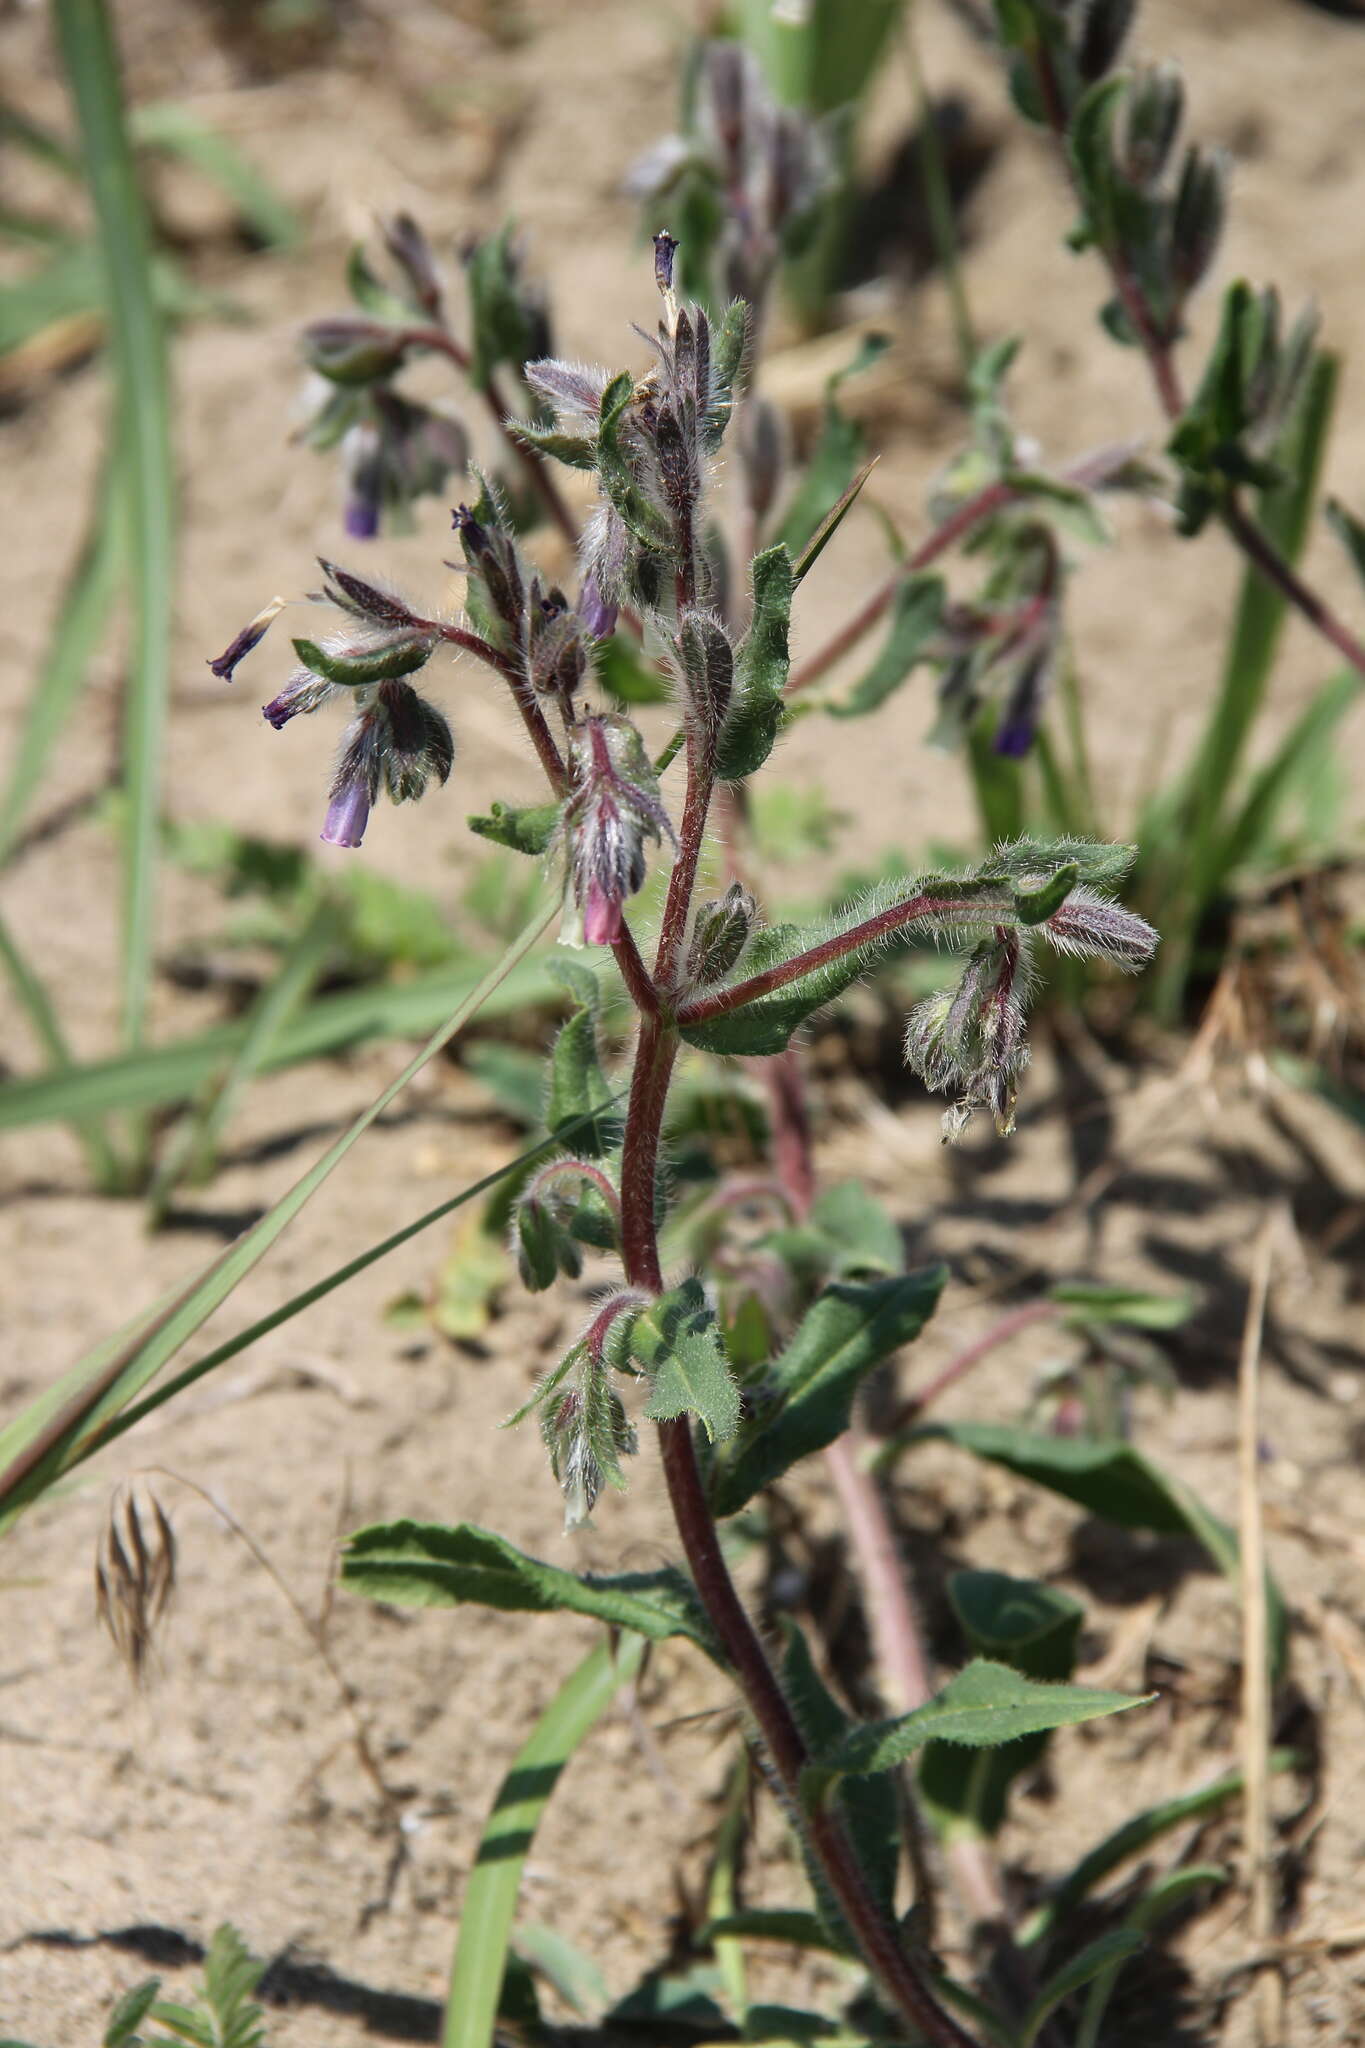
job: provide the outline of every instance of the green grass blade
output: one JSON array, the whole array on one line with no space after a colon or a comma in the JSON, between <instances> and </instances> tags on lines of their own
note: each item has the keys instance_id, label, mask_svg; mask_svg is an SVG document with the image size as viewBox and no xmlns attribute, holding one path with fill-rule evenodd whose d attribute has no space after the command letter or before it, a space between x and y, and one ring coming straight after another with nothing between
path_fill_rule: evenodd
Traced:
<instances>
[{"instance_id":1,"label":"green grass blade","mask_svg":"<svg viewBox=\"0 0 1365 2048\"><path fill-rule=\"evenodd\" d=\"M178 155L222 188L245 221L266 244L282 249L296 245L304 235L299 219L270 183L232 144L175 102L142 106L129 113L129 128L133 141L141 148L151 148Z\"/></svg>"},{"instance_id":2,"label":"green grass blade","mask_svg":"<svg viewBox=\"0 0 1365 2048\"><path fill-rule=\"evenodd\" d=\"M1324 683L1271 759L1253 779L1239 811L1214 850L1207 867L1210 886L1215 889L1249 860L1272 851L1272 838L1284 801L1292 796L1340 720L1365 691L1361 676L1350 668Z\"/></svg>"},{"instance_id":3,"label":"green grass blade","mask_svg":"<svg viewBox=\"0 0 1365 2048\"><path fill-rule=\"evenodd\" d=\"M330 900L323 899L301 931L274 978L261 991L248 1018L244 1038L228 1068L196 1108L189 1111L171 1135L157 1169L149 1196L153 1221L160 1221L176 1186L184 1176L204 1177L210 1171L222 1134L247 1085L264 1064L287 1021L306 998L333 947L341 924L338 910Z\"/></svg>"},{"instance_id":4,"label":"green grass blade","mask_svg":"<svg viewBox=\"0 0 1365 2048\"><path fill-rule=\"evenodd\" d=\"M1286 597L1253 566L1247 566L1214 707L1189 774L1187 789L1190 807L1189 882L1196 904L1207 902L1209 857L1226 802L1265 695L1287 611ZM1289 564L1297 563L1306 537L1332 413L1338 366L1335 358L1324 353L1315 359L1301 398L1274 454L1286 481L1260 493L1257 516L1263 530Z\"/></svg>"},{"instance_id":5,"label":"green grass blade","mask_svg":"<svg viewBox=\"0 0 1365 2048\"><path fill-rule=\"evenodd\" d=\"M0 1131L95 1114L145 1110L190 1102L238 1052L250 1026L239 1020L151 1050L76 1066L62 1076L29 1078L0 1085ZM416 1037L433 1030L480 981L476 970L460 966L390 986L382 984L320 997L280 1030L258 1064L263 1073L332 1053L374 1037ZM562 998L562 991L540 966L528 966L508 976L485 1006L490 1017Z\"/></svg>"},{"instance_id":6,"label":"green grass blade","mask_svg":"<svg viewBox=\"0 0 1365 2048\"><path fill-rule=\"evenodd\" d=\"M98 223L128 491L128 537L136 641L125 706L123 771L129 809L123 882L122 1003L125 1042L133 1049L142 1042L151 971L161 762L168 690L173 572L174 488L165 335L153 281L150 234L124 119L117 52L105 0L53 0L59 43L80 129L86 175Z\"/></svg>"},{"instance_id":7,"label":"green grass blade","mask_svg":"<svg viewBox=\"0 0 1365 2048\"><path fill-rule=\"evenodd\" d=\"M625 1634L615 1648L603 1642L577 1668L559 1690L514 1761L497 1794L466 1890L449 1986L442 2042L444 2048L491 2048L523 1867L535 1830L564 1765L625 1682L637 1672L645 1645L640 1638Z\"/></svg>"},{"instance_id":8,"label":"green grass blade","mask_svg":"<svg viewBox=\"0 0 1365 2048\"><path fill-rule=\"evenodd\" d=\"M495 965L394 1080L264 1217L167 1303L140 1321L133 1334L111 1350L106 1342L0 1434L0 1528L103 1434L103 1426L127 1406L262 1258L374 1121L480 1008L487 995L546 930L560 907L553 901L534 917Z\"/></svg>"},{"instance_id":9,"label":"green grass blade","mask_svg":"<svg viewBox=\"0 0 1365 2048\"><path fill-rule=\"evenodd\" d=\"M63 1467L65 1471L125 1433L143 1418L220 1366L355 1277L381 1259L551 1151L559 1150L592 1118L584 1117L544 1138L455 1195L447 1198L294 1296L170 1378L107 1423L96 1441L87 1439Z\"/></svg>"},{"instance_id":10,"label":"green grass blade","mask_svg":"<svg viewBox=\"0 0 1365 2048\"><path fill-rule=\"evenodd\" d=\"M18 946L5 920L0 916L0 958L19 1003L50 1060L58 1080L71 1069L70 1050L57 1015L44 986ZM102 1190L111 1191L122 1184L121 1164L108 1138L93 1117L73 1115L68 1120L84 1146L95 1182Z\"/></svg>"},{"instance_id":11,"label":"green grass blade","mask_svg":"<svg viewBox=\"0 0 1365 2048\"><path fill-rule=\"evenodd\" d=\"M41 783L53 751L80 692L94 654L104 636L121 578L123 554L122 511L123 486L114 452L106 460L90 522L79 555L61 595L47 652L25 711L9 775L0 804L0 865L7 859L18 838L26 812Z\"/></svg>"}]
</instances>

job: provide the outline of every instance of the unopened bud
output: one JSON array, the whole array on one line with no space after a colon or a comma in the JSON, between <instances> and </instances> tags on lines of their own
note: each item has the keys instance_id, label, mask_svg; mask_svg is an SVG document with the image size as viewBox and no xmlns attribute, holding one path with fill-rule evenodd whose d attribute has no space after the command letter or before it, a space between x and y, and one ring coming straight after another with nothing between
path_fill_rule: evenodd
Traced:
<instances>
[{"instance_id":1,"label":"unopened bud","mask_svg":"<svg viewBox=\"0 0 1365 2048\"><path fill-rule=\"evenodd\" d=\"M967 961L956 990L939 992L916 1007L908 1020L904 1047L906 1060L932 1090L952 1093L957 1099L944 1120L944 1141L957 1139L975 1107L988 1108L1001 1136L1012 1133L1018 1076L1028 1061L1023 994L1023 953L1017 934L1006 932L979 944Z\"/></svg>"},{"instance_id":2,"label":"unopened bud","mask_svg":"<svg viewBox=\"0 0 1365 2048\"><path fill-rule=\"evenodd\" d=\"M1105 75L1116 62L1136 11L1136 0L1089 0L1076 50L1077 69L1085 83L1092 83Z\"/></svg>"},{"instance_id":3,"label":"unopened bud","mask_svg":"<svg viewBox=\"0 0 1365 2048\"><path fill-rule=\"evenodd\" d=\"M590 639L600 641L609 638L615 630L619 609L617 605L609 602L603 597L594 574L590 571L584 580L576 609L585 631Z\"/></svg>"},{"instance_id":4,"label":"unopened bud","mask_svg":"<svg viewBox=\"0 0 1365 2048\"><path fill-rule=\"evenodd\" d=\"M734 881L721 899L705 903L697 910L687 961L687 977L695 987L705 987L722 981L738 963L753 931L757 920L757 905L753 896L738 883Z\"/></svg>"},{"instance_id":5,"label":"unopened bud","mask_svg":"<svg viewBox=\"0 0 1365 2048\"><path fill-rule=\"evenodd\" d=\"M303 331L301 339L305 357L311 367L336 384L365 385L390 375L401 363L407 346L403 330L357 316L336 316L311 323Z\"/></svg>"},{"instance_id":6,"label":"unopened bud","mask_svg":"<svg viewBox=\"0 0 1365 2048\"><path fill-rule=\"evenodd\" d=\"M655 281L662 294L672 293L673 285L674 259L679 243L667 229L661 229L653 235Z\"/></svg>"},{"instance_id":7,"label":"unopened bud","mask_svg":"<svg viewBox=\"0 0 1365 2048\"><path fill-rule=\"evenodd\" d=\"M1082 884L1072 889L1062 907L1040 927L1056 950L1072 956L1104 958L1125 971L1137 971L1150 961L1159 942L1159 935L1145 919L1095 889Z\"/></svg>"},{"instance_id":8,"label":"unopened bud","mask_svg":"<svg viewBox=\"0 0 1365 2048\"><path fill-rule=\"evenodd\" d=\"M1202 151L1194 146L1187 152L1176 196L1171 232L1172 274L1183 292L1189 293L1205 275L1215 255L1225 222L1227 161L1222 151Z\"/></svg>"},{"instance_id":9,"label":"unopened bud","mask_svg":"<svg viewBox=\"0 0 1365 2048\"><path fill-rule=\"evenodd\" d=\"M562 827L567 853L562 939L567 943L612 944L622 935L624 902L642 887L646 873L645 840L674 835L659 796L657 779L638 730L627 720L616 716L589 716L570 736L569 759L572 788L564 806Z\"/></svg>"},{"instance_id":10,"label":"unopened bud","mask_svg":"<svg viewBox=\"0 0 1365 2048\"><path fill-rule=\"evenodd\" d=\"M336 685L303 666L294 673L275 698L262 707L263 715L274 729L281 730L294 716L313 713L335 693Z\"/></svg>"},{"instance_id":11,"label":"unopened bud","mask_svg":"<svg viewBox=\"0 0 1365 2048\"><path fill-rule=\"evenodd\" d=\"M442 291L431 250L423 231L409 214L402 212L380 223L381 233L390 255L406 276L418 304L433 318L439 313L442 300Z\"/></svg>"},{"instance_id":12,"label":"unopened bud","mask_svg":"<svg viewBox=\"0 0 1365 2048\"><path fill-rule=\"evenodd\" d=\"M395 626L416 626L417 616L397 593L372 584L320 557L319 563L325 578L324 596L341 609L380 624Z\"/></svg>"},{"instance_id":13,"label":"unopened bud","mask_svg":"<svg viewBox=\"0 0 1365 2048\"><path fill-rule=\"evenodd\" d=\"M701 612L689 611L683 615L678 636L678 645L689 708L698 714L708 729L717 730L723 720L733 691L734 656L728 636L719 620Z\"/></svg>"},{"instance_id":14,"label":"unopened bud","mask_svg":"<svg viewBox=\"0 0 1365 2048\"><path fill-rule=\"evenodd\" d=\"M1147 191L1154 187L1166 168L1182 120L1184 93L1180 75L1170 66L1158 66L1136 74L1128 88L1120 131L1118 162L1122 174L1132 183Z\"/></svg>"}]
</instances>

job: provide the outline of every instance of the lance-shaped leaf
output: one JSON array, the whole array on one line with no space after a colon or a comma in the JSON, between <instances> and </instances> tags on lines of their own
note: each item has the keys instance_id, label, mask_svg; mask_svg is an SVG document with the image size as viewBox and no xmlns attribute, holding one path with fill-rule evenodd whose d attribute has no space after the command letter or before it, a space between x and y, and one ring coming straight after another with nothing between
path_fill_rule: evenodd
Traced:
<instances>
[{"instance_id":1,"label":"lance-shaped leaf","mask_svg":"<svg viewBox=\"0 0 1365 2048\"><path fill-rule=\"evenodd\" d=\"M597 456L595 439L582 435L576 435L554 428L539 427L523 422L516 422L510 430L516 441L540 454L549 456L573 468L588 471L596 470Z\"/></svg>"},{"instance_id":2,"label":"lance-shaped leaf","mask_svg":"<svg viewBox=\"0 0 1365 2048\"><path fill-rule=\"evenodd\" d=\"M861 1866L880 1907L888 1917L892 1916L900 1856L901 1818L897 1801L871 1778L851 1780L839 1789L838 1801ZM842 1742L859 1727L829 1691L814 1664L806 1638L795 1622L783 1617L784 1651L781 1668L782 1688L809 1751L818 1756ZM805 1862L819 1909L820 1920L833 1944L846 1953L857 1953L857 1946L817 1864L807 1852Z\"/></svg>"},{"instance_id":3,"label":"lance-shaped leaf","mask_svg":"<svg viewBox=\"0 0 1365 2048\"><path fill-rule=\"evenodd\" d=\"M635 1320L631 1334L631 1355L650 1377L651 1387L645 1413L651 1420L666 1420L687 1413L697 1414L713 1442L733 1436L741 1416L739 1394L727 1362L720 1332L699 1279L692 1278L663 1296Z\"/></svg>"},{"instance_id":4,"label":"lance-shaped leaf","mask_svg":"<svg viewBox=\"0 0 1365 2048\"><path fill-rule=\"evenodd\" d=\"M576 1574L529 1556L499 1536L469 1524L451 1526L404 1520L364 1528L351 1538L341 1559L341 1583L354 1592L392 1604L427 1608L474 1604L512 1612L575 1611L656 1640L680 1635L690 1638L711 1655L716 1654L703 1610L691 1582L671 1566L652 1572L598 1576Z\"/></svg>"},{"instance_id":5,"label":"lance-shaped leaf","mask_svg":"<svg viewBox=\"0 0 1365 2048\"><path fill-rule=\"evenodd\" d=\"M794 585L799 585L810 571L843 522L879 459L874 457L863 464L847 487L794 558L792 572Z\"/></svg>"},{"instance_id":6,"label":"lance-shaped leaf","mask_svg":"<svg viewBox=\"0 0 1365 2048\"><path fill-rule=\"evenodd\" d=\"M494 799L490 815L470 816L467 821L471 830L480 836L519 852L534 856L543 855L552 841L560 815L558 804L516 808Z\"/></svg>"},{"instance_id":7,"label":"lance-shaped leaf","mask_svg":"<svg viewBox=\"0 0 1365 2048\"><path fill-rule=\"evenodd\" d=\"M825 1289L806 1314L790 1343L771 1369L772 1401L744 1427L732 1453L719 1468L714 1482L713 1503L717 1515L733 1514L802 1458L834 1441L848 1427L857 1386L869 1370L919 1333L935 1307L947 1278L947 1268L942 1265L863 1284L839 1280Z\"/></svg>"},{"instance_id":8,"label":"lance-shaped leaf","mask_svg":"<svg viewBox=\"0 0 1365 2048\"><path fill-rule=\"evenodd\" d=\"M898 689L924 655L941 622L946 590L943 578L930 574L916 574L906 577L897 587L888 635L879 655L845 700L825 707L835 716L852 718L872 711Z\"/></svg>"},{"instance_id":9,"label":"lance-shaped leaf","mask_svg":"<svg viewBox=\"0 0 1365 2048\"><path fill-rule=\"evenodd\" d=\"M595 1007L577 1007L558 1033L551 1056L546 1122L551 1131L589 1115L595 1120L581 1127L573 1143L579 1156L596 1159L611 1149L619 1139L619 1119L609 1113L613 1104L613 1090L599 1059Z\"/></svg>"},{"instance_id":10,"label":"lance-shaped leaf","mask_svg":"<svg viewBox=\"0 0 1365 2048\"><path fill-rule=\"evenodd\" d=\"M808 1806L825 1798L830 1788L843 1776L871 1775L891 1770L932 1740L960 1743L976 1749L994 1748L1027 1735L1100 1718L1146 1703L1156 1695L1135 1696L1083 1686L1040 1683L991 1660L975 1659L926 1704L901 1717L860 1727L815 1759L802 1775L802 1797Z\"/></svg>"},{"instance_id":11,"label":"lance-shaped leaf","mask_svg":"<svg viewBox=\"0 0 1365 2048\"><path fill-rule=\"evenodd\" d=\"M949 1585L950 1600L972 1651L1006 1664L1029 1677L1044 1680L1070 1679L1084 1608L1060 1589L990 1571L964 1571L954 1574ZM934 1742L926 1748L919 1775L920 1791L941 1832L947 1835L995 1835L1004 1820L1009 1786L1015 1777L1038 1761L1048 1744L1046 1731L1006 1743L985 1759L967 1754L957 1745Z\"/></svg>"},{"instance_id":12,"label":"lance-shaped leaf","mask_svg":"<svg viewBox=\"0 0 1365 2048\"><path fill-rule=\"evenodd\" d=\"M1205 1507L1192 1490L1125 1441L1055 1437L1005 1424L963 1422L937 1425L921 1433L926 1437L940 1437L1052 1490L1118 1526L1193 1537L1223 1572L1235 1580L1239 1567L1238 1540L1233 1530ZM1271 1575L1266 1576L1273 1672L1282 1672L1286 1650L1287 1621L1283 1600Z\"/></svg>"},{"instance_id":13,"label":"lance-shaped leaf","mask_svg":"<svg viewBox=\"0 0 1365 2048\"><path fill-rule=\"evenodd\" d=\"M720 780L737 781L754 772L768 758L784 718L784 693L789 667L789 628L793 586L791 561L786 549L780 545L755 556L751 569L753 602L749 628L735 656L733 696L718 744L716 771Z\"/></svg>"}]
</instances>

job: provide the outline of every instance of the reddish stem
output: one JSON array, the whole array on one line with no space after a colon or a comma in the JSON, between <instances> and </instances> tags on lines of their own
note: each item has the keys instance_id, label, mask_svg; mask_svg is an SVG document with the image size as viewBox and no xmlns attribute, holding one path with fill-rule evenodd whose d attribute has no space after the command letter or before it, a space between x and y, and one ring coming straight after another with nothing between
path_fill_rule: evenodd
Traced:
<instances>
[{"instance_id":1,"label":"reddish stem","mask_svg":"<svg viewBox=\"0 0 1365 2048\"><path fill-rule=\"evenodd\" d=\"M1058 1312L1057 1305L1050 1301L1035 1301L1007 1314L976 1340L967 1346L932 1380L908 1399L890 1423L889 1436L914 1425L925 1411L990 1352L1025 1328L1055 1318Z\"/></svg>"},{"instance_id":2,"label":"reddish stem","mask_svg":"<svg viewBox=\"0 0 1365 2048\"><path fill-rule=\"evenodd\" d=\"M975 908L976 915L965 921L978 925L990 921L986 908L960 896L943 899L917 894L756 975L712 994L697 996L680 1007L677 1016L678 1026L684 1028L707 1022L745 1006L853 952L877 942L920 918L947 917Z\"/></svg>"},{"instance_id":3,"label":"reddish stem","mask_svg":"<svg viewBox=\"0 0 1365 2048\"><path fill-rule=\"evenodd\" d=\"M439 621L421 620L420 624L437 632L446 642L474 655L495 669L508 682L515 702L546 774L556 794L562 795L566 785L566 772L563 760L538 702L515 661L482 638L462 627Z\"/></svg>"}]
</instances>

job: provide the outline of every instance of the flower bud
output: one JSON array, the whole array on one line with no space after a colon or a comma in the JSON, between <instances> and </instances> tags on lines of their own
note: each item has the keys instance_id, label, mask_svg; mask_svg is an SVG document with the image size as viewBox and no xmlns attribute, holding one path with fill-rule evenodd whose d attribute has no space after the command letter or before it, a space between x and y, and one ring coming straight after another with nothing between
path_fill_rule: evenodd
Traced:
<instances>
[{"instance_id":1,"label":"flower bud","mask_svg":"<svg viewBox=\"0 0 1365 2048\"><path fill-rule=\"evenodd\" d=\"M336 693L337 685L306 667L299 667L274 699L262 707L263 716L275 730L279 730L295 716L312 713Z\"/></svg>"},{"instance_id":2,"label":"flower bud","mask_svg":"<svg viewBox=\"0 0 1365 2048\"><path fill-rule=\"evenodd\" d=\"M1077 69L1085 83L1092 83L1105 75L1116 62L1136 11L1137 0L1089 0L1076 50Z\"/></svg>"},{"instance_id":3,"label":"flower bud","mask_svg":"<svg viewBox=\"0 0 1365 2048\"><path fill-rule=\"evenodd\" d=\"M672 291L675 254L679 244L667 229L661 229L653 235L655 281L661 293L668 294Z\"/></svg>"},{"instance_id":4,"label":"flower bud","mask_svg":"<svg viewBox=\"0 0 1365 2048\"><path fill-rule=\"evenodd\" d=\"M1056 950L1072 956L1105 958L1124 971L1137 971L1151 960L1159 941L1159 935L1145 919L1090 886L1080 884L1072 888L1061 908L1042 923L1041 930Z\"/></svg>"},{"instance_id":5,"label":"flower bud","mask_svg":"<svg viewBox=\"0 0 1365 2048\"><path fill-rule=\"evenodd\" d=\"M342 465L345 490L343 521L346 533L353 539L372 539L378 534L384 499L384 469L383 448L378 429L370 422L361 422L347 433L342 444Z\"/></svg>"},{"instance_id":6,"label":"flower bud","mask_svg":"<svg viewBox=\"0 0 1365 2048\"><path fill-rule=\"evenodd\" d=\"M310 323L303 331L301 341L308 365L336 384L364 385L388 376L401 364L406 348L404 330L358 316L335 316Z\"/></svg>"},{"instance_id":7,"label":"flower bud","mask_svg":"<svg viewBox=\"0 0 1365 2048\"><path fill-rule=\"evenodd\" d=\"M958 1098L944 1119L944 1142L956 1140L976 1107L989 1108L1000 1136L1012 1133L1018 1076L1028 1061L1023 995L1026 963L1018 933L1005 930L978 945L967 962L956 990L940 991L916 1007L908 1020L904 1048L907 1062L935 1091L953 1092Z\"/></svg>"},{"instance_id":8,"label":"flower bud","mask_svg":"<svg viewBox=\"0 0 1365 2048\"><path fill-rule=\"evenodd\" d=\"M1182 119L1184 95L1181 77L1171 66L1158 66L1138 73L1129 84L1119 131L1118 166L1123 176L1143 190L1153 190L1165 169Z\"/></svg>"},{"instance_id":9,"label":"flower bud","mask_svg":"<svg viewBox=\"0 0 1365 2048\"><path fill-rule=\"evenodd\" d=\"M378 702L387 724L383 754L384 781L393 803L418 800L424 793L432 775L444 786L453 766L454 748L450 727L442 715L409 684L391 681L380 686Z\"/></svg>"},{"instance_id":10,"label":"flower bud","mask_svg":"<svg viewBox=\"0 0 1365 2048\"><path fill-rule=\"evenodd\" d=\"M1193 146L1186 154L1174 206L1171 230L1171 264L1173 277L1184 293L1191 291L1205 275L1214 258L1223 229L1226 204L1227 158L1220 150L1203 151Z\"/></svg>"},{"instance_id":11,"label":"flower bud","mask_svg":"<svg viewBox=\"0 0 1365 2048\"><path fill-rule=\"evenodd\" d=\"M722 981L737 965L755 927L757 916L757 905L752 895L737 882L733 882L722 898L702 904L696 913L687 962L687 978L694 987L705 987Z\"/></svg>"},{"instance_id":12,"label":"flower bud","mask_svg":"<svg viewBox=\"0 0 1365 2048\"><path fill-rule=\"evenodd\" d=\"M431 249L425 235L414 219L404 211L380 223L380 231L389 254L405 275L417 304L434 319L439 313L442 301L442 290Z\"/></svg>"}]
</instances>

